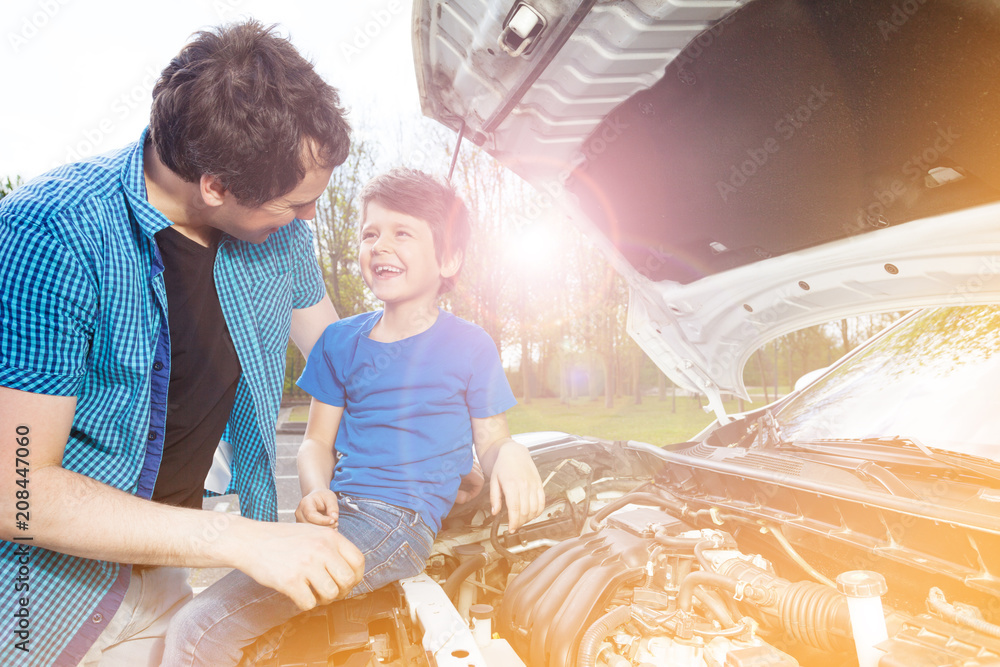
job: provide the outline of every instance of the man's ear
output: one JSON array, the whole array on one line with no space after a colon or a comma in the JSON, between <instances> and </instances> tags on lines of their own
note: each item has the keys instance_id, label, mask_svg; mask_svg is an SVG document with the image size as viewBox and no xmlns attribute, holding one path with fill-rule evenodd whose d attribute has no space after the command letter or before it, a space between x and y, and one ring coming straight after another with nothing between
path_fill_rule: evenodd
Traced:
<instances>
[{"instance_id":1,"label":"man's ear","mask_svg":"<svg viewBox=\"0 0 1000 667\"><path fill-rule=\"evenodd\" d=\"M202 201L208 206L212 207L219 206L223 204L228 193L227 189L223 185L218 177L213 175L204 174L200 176L199 187L199 191Z\"/></svg>"},{"instance_id":2,"label":"man's ear","mask_svg":"<svg viewBox=\"0 0 1000 667\"><path fill-rule=\"evenodd\" d=\"M460 271L464 259L464 255L462 251L455 251L445 256L441 266L441 276L445 278L450 278L456 276Z\"/></svg>"}]
</instances>

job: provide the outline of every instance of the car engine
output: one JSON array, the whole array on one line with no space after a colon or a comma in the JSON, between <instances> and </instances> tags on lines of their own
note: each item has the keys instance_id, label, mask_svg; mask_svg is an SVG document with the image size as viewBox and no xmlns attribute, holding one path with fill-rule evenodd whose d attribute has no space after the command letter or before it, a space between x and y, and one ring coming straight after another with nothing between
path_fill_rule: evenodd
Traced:
<instances>
[{"instance_id":1,"label":"car engine","mask_svg":"<svg viewBox=\"0 0 1000 667\"><path fill-rule=\"evenodd\" d=\"M301 616L263 640L246 664L287 665L411 666L654 667L815 667L851 665L891 667L1000 666L1000 598L959 585L943 573L914 583L913 571L845 552L832 540L825 545L789 539L804 517L788 514L784 523L698 501L686 470L666 466L653 447L550 435L532 448L550 504L542 515L513 535L503 533L503 515L491 518L485 498L455 509L444 524L424 574L362 597L339 602ZM732 501L740 496L747 479L717 476L713 493ZM279 645L268 653L259 647Z\"/></svg>"}]
</instances>

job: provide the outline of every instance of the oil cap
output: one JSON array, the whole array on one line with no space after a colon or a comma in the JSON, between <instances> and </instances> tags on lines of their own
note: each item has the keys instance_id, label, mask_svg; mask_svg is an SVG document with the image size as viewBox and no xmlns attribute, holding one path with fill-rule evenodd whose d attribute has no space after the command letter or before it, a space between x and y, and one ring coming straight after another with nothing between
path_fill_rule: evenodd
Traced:
<instances>
[{"instance_id":1,"label":"oil cap","mask_svg":"<svg viewBox=\"0 0 1000 667\"><path fill-rule=\"evenodd\" d=\"M878 572L862 570L842 572L836 579L838 590L845 595L852 598L865 598L880 597L888 591L888 587L884 577Z\"/></svg>"},{"instance_id":2,"label":"oil cap","mask_svg":"<svg viewBox=\"0 0 1000 667\"><path fill-rule=\"evenodd\" d=\"M476 619L486 619L491 618L494 610L493 606L488 604L474 604L470 606L470 617Z\"/></svg>"}]
</instances>

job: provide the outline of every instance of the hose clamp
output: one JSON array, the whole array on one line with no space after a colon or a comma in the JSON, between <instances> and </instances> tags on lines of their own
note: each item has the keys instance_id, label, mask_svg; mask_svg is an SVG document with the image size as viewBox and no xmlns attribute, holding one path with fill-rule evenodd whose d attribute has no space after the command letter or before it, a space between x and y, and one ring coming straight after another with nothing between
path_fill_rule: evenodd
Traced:
<instances>
[{"instance_id":1,"label":"hose clamp","mask_svg":"<svg viewBox=\"0 0 1000 667\"><path fill-rule=\"evenodd\" d=\"M734 600L738 602L743 600L746 587L748 586L748 583L743 581L737 581L734 592L733 596Z\"/></svg>"}]
</instances>

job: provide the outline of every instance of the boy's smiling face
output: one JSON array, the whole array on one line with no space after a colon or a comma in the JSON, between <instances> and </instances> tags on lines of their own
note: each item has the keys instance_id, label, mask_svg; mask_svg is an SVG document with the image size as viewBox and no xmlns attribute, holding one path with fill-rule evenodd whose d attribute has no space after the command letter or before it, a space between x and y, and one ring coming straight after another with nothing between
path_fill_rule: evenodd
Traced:
<instances>
[{"instance_id":1,"label":"boy's smiling face","mask_svg":"<svg viewBox=\"0 0 1000 667\"><path fill-rule=\"evenodd\" d=\"M389 308L406 304L431 305L436 303L442 278L456 275L461 265L461 257L444 257L438 260L431 227L425 220L385 208L377 201L370 201L367 205L360 234L359 258L363 279L374 295Z\"/></svg>"}]
</instances>

